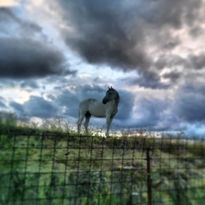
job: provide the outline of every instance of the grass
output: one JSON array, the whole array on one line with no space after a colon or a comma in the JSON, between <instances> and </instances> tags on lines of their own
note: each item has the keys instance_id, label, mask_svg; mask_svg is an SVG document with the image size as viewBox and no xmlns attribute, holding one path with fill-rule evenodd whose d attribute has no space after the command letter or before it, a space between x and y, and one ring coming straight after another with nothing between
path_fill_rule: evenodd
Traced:
<instances>
[{"instance_id":1,"label":"grass","mask_svg":"<svg viewBox=\"0 0 205 205\"><path fill-rule=\"evenodd\" d=\"M0 189L0 204L4 205L39 204L101 204L105 205L112 204L147 204L147 171L146 150L150 150L151 161L152 197L153 204L172 204L201 205L205 198L204 188L205 188L205 162L204 158L205 150L205 146L204 141L194 141L166 138L168 139L158 139L150 137L143 136L131 137L126 136L121 137L113 136L109 138L105 138L95 135L81 135L69 130L65 132L55 127L49 130L48 129L32 128L25 126L18 126L14 123L0 123L0 176L1 180Z\"/></svg>"}]
</instances>

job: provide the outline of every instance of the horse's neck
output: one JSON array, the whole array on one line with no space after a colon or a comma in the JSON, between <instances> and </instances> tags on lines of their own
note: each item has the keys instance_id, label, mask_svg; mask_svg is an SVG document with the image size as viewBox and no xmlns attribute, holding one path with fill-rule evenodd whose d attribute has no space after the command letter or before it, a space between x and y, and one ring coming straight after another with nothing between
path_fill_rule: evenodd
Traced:
<instances>
[{"instance_id":1,"label":"horse's neck","mask_svg":"<svg viewBox=\"0 0 205 205\"><path fill-rule=\"evenodd\" d=\"M113 100L107 103L107 108L112 112L116 112L117 111L118 103L119 105L119 100Z\"/></svg>"},{"instance_id":2,"label":"horse's neck","mask_svg":"<svg viewBox=\"0 0 205 205\"><path fill-rule=\"evenodd\" d=\"M114 99L116 107L118 107L119 102L119 98L115 100Z\"/></svg>"}]
</instances>

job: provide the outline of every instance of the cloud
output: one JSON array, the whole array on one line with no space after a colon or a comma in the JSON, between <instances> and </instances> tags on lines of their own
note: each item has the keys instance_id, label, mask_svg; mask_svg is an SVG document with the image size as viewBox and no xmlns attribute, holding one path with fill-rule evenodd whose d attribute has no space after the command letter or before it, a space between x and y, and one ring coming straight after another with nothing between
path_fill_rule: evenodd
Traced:
<instances>
[{"instance_id":1,"label":"cloud","mask_svg":"<svg viewBox=\"0 0 205 205\"><path fill-rule=\"evenodd\" d=\"M71 116L77 118L78 114L78 107L80 102L80 98L82 98L77 93L66 90L62 92L63 93L59 95L56 99L54 97L53 100L55 100L59 107L60 106L65 108L65 110L63 114L65 116Z\"/></svg>"},{"instance_id":2,"label":"cloud","mask_svg":"<svg viewBox=\"0 0 205 205\"><path fill-rule=\"evenodd\" d=\"M148 72L144 73L140 73L137 77L128 78L127 80L128 84L133 85L137 85L141 87L155 89L165 89L169 87L170 85L166 83L161 82L161 80L157 73L153 72Z\"/></svg>"},{"instance_id":3,"label":"cloud","mask_svg":"<svg viewBox=\"0 0 205 205\"><path fill-rule=\"evenodd\" d=\"M1 35L12 36L21 37L19 38L31 36L33 37L38 34L39 35L43 35L42 32L42 27L35 23L30 21L31 20L26 20L22 18L21 18L15 13L13 9L9 8L1 8L0 6L0 33Z\"/></svg>"},{"instance_id":4,"label":"cloud","mask_svg":"<svg viewBox=\"0 0 205 205\"><path fill-rule=\"evenodd\" d=\"M165 1L160 0L156 1L151 2L153 3L148 2L150 1L146 2L147 6L146 12L150 12L150 16L148 13L145 13L145 18L146 18L156 26L165 27L165 26L169 26L177 29L182 27L184 23L185 24L189 26L191 26L195 24L195 23L198 19L198 12L202 3L200 0L198 0L194 2L191 0L181 0Z\"/></svg>"},{"instance_id":5,"label":"cloud","mask_svg":"<svg viewBox=\"0 0 205 205\"><path fill-rule=\"evenodd\" d=\"M31 96L30 99L23 104L20 104L15 102L11 102L10 105L16 112L19 116L30 117L38 117L43 119L50 118L54 117L58 115L58 109L52 102L48 101L43 98L35 96Z\"/></svg>"},{"instance_id":6,"label":"cloud","mask_svg":"<svg viewBox=\"0 0 205 205\"><path fill-rule=\"evenodd\" d=\"M205 68L205 52L203 52L197 55L193 55L193 54L189 56L190 62L190 66L193 70L194 69L200 70Z\"/></svg>"},{"instance_id":7,"label":"cloud","mask_svg":"<svg viewBox=\"0 0 205 205\"><path fill-rule=\"evenodd\" d=\"M1 112L1 111L8 108L7 105L7 104L6 100L2 97L0 95L0 114Z\"/></svg>"},{"instance_id":8,"label":"cloud","mask_svg":"<svg viewBox=\"0 0 205 205\"><path fill-rule=\"evenodd\" d=\"M168 79L170 79L168 80L172 83L177 82L180 78L182 74L183 73L181 73L177 71L171 71L163 74L163 78Z\"/></svg>"},{"instance_id":9,"label":"cloud","mask_svg":"<svg viewBox=\"0 0 205 205\"><path fill-rule=\"evenodd\" d=\"M131 116L133 111L134 103L134 95L130 92L123 90L119 90L120 97L120 101L118 109L118 113L116 115L116 119L121 121L121 126L123 125L123 121L124 121L128 120Z\"/></svg>"},{"instance_id":10,"label":"cloud","mask_svg":"<svg viewBox=\"0 0 205 205\"><path fill-rule=\"evenodd\" d=\"M25 115L24 109L22 105L23 104L21 104L14 102L10 102L10 105L14 110L17 115L17 116L21 116L21 117Z\"/></svg>"},{"instance_id":11,"label":"cloud","mask_svg":"<svg viewBox=\"0 0 205 205\"><path fill-rule=\"evenodd\" d=\"M0 7L9 7L18 6L19 4L17 1L13 0L2 0L4 1L1 0L0 3Z\"/></svg>"},{"instance_id":12,"label":"cloud","mask_svg":"<svg viewBox=\"0 0 205 205\"><path fill-rule=\"evenodd\" d=\"M6 106L2 101L0 97L0 99L0 108L6 108Z\"/></svg>"},{"instance_id":13,"label":"cloud","mask_svg":"<svg viewBox=\"0 0 205 205\"><path fill-rule=\"evenodd\" d=\"M64 66L65 62L62 53L50 45L44 44L40 42L28 39L8 38L0 38L0 68L1 66L0 75L1 78L17 78L40 77L44 77L48 75L58 74L58 75L62 74L65 70Z\"/></svg>"},{"instance_id":14,"label":"cloud","mask_svg":"<svg viewBox=\"0 0 205 205\"><path fill-rule=\"evenodd\" d=\"M33 21L24 18L24 10L22 9L17 13L15 9L7 8L0 8L0 68L1 66L0 74L0 78L13 78L20 79L18 78L44 77L50 75L62 75L60 74L68 75L76 73L68 69L68 64L64 55L58 48L57 50L58 45L54 45L54 43L49 42L42 29L43 28Z\"/></svg>"},{"instance_id":15,"label":"cloud","mask_svg":"<svg viewBox=\"0 0 205 205\"><path fill-rule=\"evenodd\" d=\"M188 83L179 89L178 93L176 95L175 107L175 111L180 118L184 121L191 123L194 123L205 122L205 108L204 104L205 100L205 86L203 82L203 84L197 83L195 85L194 81L193 83Z\"/></svg>"},{"instance_id":16,"label":"cloud","mask_svg":"<svg viewBox=\"0 0 205 205\"><path fill-rule=\"evenodd\" d=\"M188 66L188 60L184 58L180 57L182 56L168 54L167 56L167 54L163 54L158 57L158 60L156 60L154 66L159 69L161 70L165 68L169 68L171 70L173 68L175 69L177 66L186 67Z\"/></svg>"},{"instance_id":17,"label":"cloud","mask_svg":"<svg viewBox=\"0 0 205 205\"><path fill-rule=\"evenodd\" d=\"M135 101L134 107L130 122L130 127L134 127L145 128L149 130L164 130L168 131L172 130L183 131L187 134L200 135L204 134L205 111L204 103L205 101L205 86L203 81L195 80L191 79L187 80L184 84L177 88L177 91L173 92L173 96L169 96L169 92L164 98L159 98L159 96L147 95L139 96ZM175 79L175 75L173 78ZM196 129L199 128L199 130Z\"/></svg>"},{"instance_id":18,"label":"cloud","mask_svg":"<svg viewBox=\"0 0 205 205\"><path fill-rule=\"evenodd\" d=\"M150 72L155 73L156 76L151 79L154 81L147 86L152 88L165 87L161 83L159 74L162 69L177 65L185 67L185 61L178 55L174 56L170 56L170 51L181 44L180 35L175 35L176 31L188 27L191 31L191 28L196 28L200 18L200 8L203 3L199 0L194 1L190 0L181 0L165 1L161 0L153 1L133 1L129 0L124 2L106 0L102 2L93 0L84 0L68 1L63 0L58 1L62 8L63 14L63 18L72 29L70 30L66 29L62 30L63 35L68 46L74 50L84 59L90 63L97 64L106 64L111 66L116 69L123 69L124 71L137 70L141 79L136 79L136 83L146 87L145 81L150 78ZM162 56L163 52L167 55Z\"/></svg>"},{"instance_id":19,"label":"cloud","mask_svg":"<svg viewBox=\"0 0 205 205\"><path fill-rule=\"evenodd\" d=\"M20 87L23 88L25 88L38 89L39 87L38 83L34 80L29 79L27 80L28 79L24 80L20 83Z\"/></svg>"},{"instance_id":20,"label":"cloud","mask_svg":"<svg viewBox=\"0 0 205 205\"><path fill-rule=\"evenodd\" d=\"M197 123L195 124L188 124L185 131L186 136L191 137L197 137L197 138L199 137L204 138L205 134L205 128L204 124Z\"/></svg>"},{"instance_id":21,"label":"cloud","mask_svg":"<svg viewBox=\"0 0 205 205\"><path fill-rule=\"evenodd\" d=\"M150 63L149 59L146 55L143 47L140 42L143 38L143 30L139 30L137 34L130 28L141 27L141 22L135 21L128 23L128 19L131 21L131 14L126 13L126 9L124 10L122 3L115 1L107 1L102 2L90 0L86 1L78 0L74 2L61 1L62 5L65 9L65 15L75 32L71 33L65 32L64 34L67 44L74 49L84 58L91 63L103 63L115 66L119 66L125 70L135 67L142 67L144 68L149 67ZM136 20L135 15L134 18Z\"/></svg>"},{"instance_id":22,"label":"cloud","mask_svg":"<svg viewBox=\"0 0 205 205\"><path fill-rule=\"evenodd\" d=\"M136 101L135 109L134 114L135 112L136 125L137 127L151 129L157 129L158 126L162 127L161 126L161 122L163 118L163 115L165 115L165 112L168 108L168 103L164 100L157 99L157 98L142 97Z\"/></svg>"}]
</instances>

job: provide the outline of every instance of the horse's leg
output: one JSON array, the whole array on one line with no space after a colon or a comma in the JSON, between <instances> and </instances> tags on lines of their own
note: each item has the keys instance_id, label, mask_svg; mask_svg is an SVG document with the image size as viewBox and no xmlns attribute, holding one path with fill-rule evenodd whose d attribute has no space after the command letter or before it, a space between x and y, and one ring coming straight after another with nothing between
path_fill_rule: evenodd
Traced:
<instances>
[{"instance_id":1,"label":"horse's leg","mask_svg":"<svg viewBox=\"0 0 205 205\"><path fill-rule=\"evenodd\" d=\"M91 115L89 114L84 115L86 116L86 119L84 125L86 133L87 135L88 133L88 126Z\"/></svg>"},{"instance_id":2,"label":"horse's leg","mask_svg":"<svg viewBox=\"0 0 205 205\"><path fill-rule=\"evenodd\" d=\"M109 131L111 123L113 118L109 115L107 115L106 118L106 126L107 124L106 136L109 137Z\"/></svg>"},{"instance_id":3,"label":"horse's leg","mask_svg":"<svg viewBox=\"0 0 205 205\"><path fill-rule=\"evenodd\" d=\"M78 129L78 133L80 133L81 125L84 118L84 113L80 112L79 113L79 117L77 123Z\"/></svg>"}]
</instances>

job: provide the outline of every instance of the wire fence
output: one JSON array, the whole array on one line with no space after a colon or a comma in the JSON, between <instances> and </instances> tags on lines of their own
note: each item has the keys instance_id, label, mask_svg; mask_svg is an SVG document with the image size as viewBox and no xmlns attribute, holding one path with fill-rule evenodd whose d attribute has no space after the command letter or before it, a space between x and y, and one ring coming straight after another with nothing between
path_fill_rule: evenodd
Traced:
<instances>
[{"instance_id":1,"label":"wire fence","mask_svg":"<svg viewBox=\"0 0 205 205\"><path fill-rule=\"evenodd\" d=\"M175 205L204 204L205 200L205 140L190 139L186 139L180 136L176 137L158 138L148 136L128 137L115 137L105 138L94 136L72 135L68 133L44 132L12 130L0 131L0 205L12 205L53 204L57 205L61 204L67 205L96 204L109 205L114 204L118 205L135 204L144 205L158 204Z\"/></svg>"}]
</instances>

